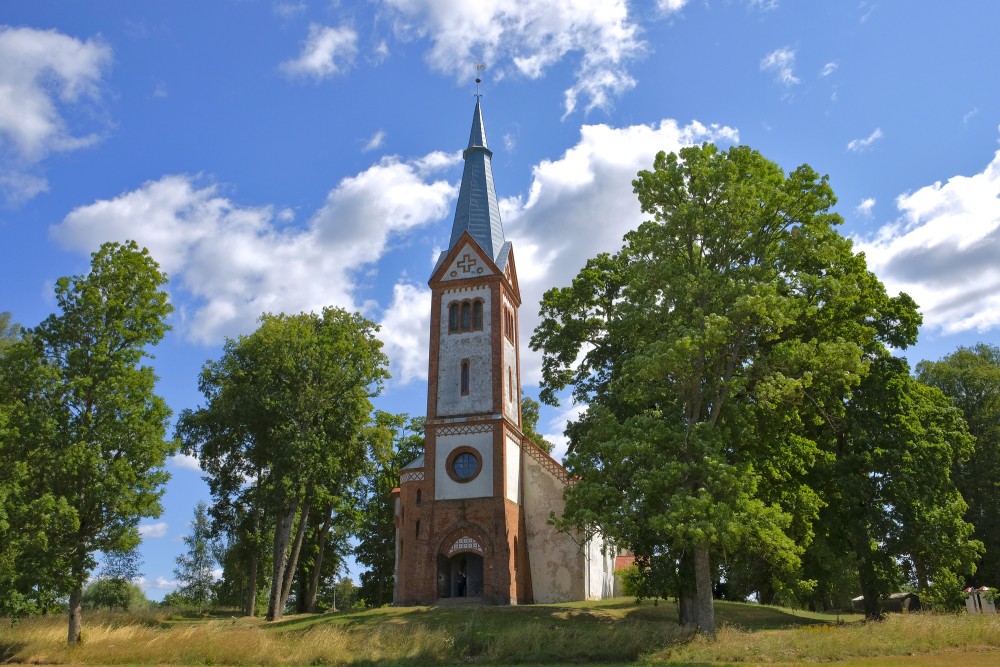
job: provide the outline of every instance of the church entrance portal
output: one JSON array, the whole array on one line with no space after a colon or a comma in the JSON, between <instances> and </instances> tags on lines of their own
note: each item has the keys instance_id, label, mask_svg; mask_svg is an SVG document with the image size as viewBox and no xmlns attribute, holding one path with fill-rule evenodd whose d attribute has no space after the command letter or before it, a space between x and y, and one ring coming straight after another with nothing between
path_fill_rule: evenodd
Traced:
<instances>
[{"instance_id":1,"label":"church entrance portal","mask_svg":"<svg viewBox=\"0 0 1000 667\"><path fill-rule=\"evenodd\" d=\"M438 555L438 598L481 597L483 588L483 557L474 553L461 552L449 558L443 555Z\"/></svg>"}]
</instances>

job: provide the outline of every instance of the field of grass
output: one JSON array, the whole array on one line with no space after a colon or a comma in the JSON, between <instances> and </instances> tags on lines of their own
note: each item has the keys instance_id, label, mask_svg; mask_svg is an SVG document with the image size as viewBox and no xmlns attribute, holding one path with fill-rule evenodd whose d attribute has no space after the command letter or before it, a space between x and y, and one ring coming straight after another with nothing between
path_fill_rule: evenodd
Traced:
<instances>
[{"instance_id":1,"label":"field of grass","mask_svg":"<svg viewBox=\"0 0 1000 667\"><path fill-rule=\"evenodd\" d=\"M587 663L676 665L833 663L846 667L864 667L1000 664L1000 616L896 615L881 623L865 623L857 616L837 616L755 605L717 602L718 638L711 642L677 626L674 604L616 600L599 602L511 607L468 606L387 608L357 612L295 616L274 624L225 616L201 618L159 611L138 615L86 614L82 644L72 648L65 646L65 618L33 618L12 626L0 619L0 663L97 665L306 665L559 664Z\"/></svg>"}]
</instances>

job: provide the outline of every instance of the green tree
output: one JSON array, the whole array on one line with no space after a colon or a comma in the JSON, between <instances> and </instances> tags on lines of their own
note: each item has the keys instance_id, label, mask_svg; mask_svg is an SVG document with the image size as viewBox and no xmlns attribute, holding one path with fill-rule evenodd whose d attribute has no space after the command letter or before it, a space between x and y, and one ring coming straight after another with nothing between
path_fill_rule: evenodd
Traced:
<instances>
[{"instance_id":1,"label":"green tree","mask_svg":"<svg viewBox=\"0 0 1000 667\"><path fill-rule=\"evenodd\" d=\"M820 579L832 553L848 556L863 598L867 618L881 618L880 599L906 583L914 584L920 592L946 607L959 589L949 590L959 576L970 571L980 545L971 538L973 528L961 518L966 506L950 476L954 465L967 458L973 445L960 414L940 392L911 378L907 362L884 353L872 359L870 371L851 395L843 425L837 430L835 447L814 472L815 485L825 500L819 524L823 528L806 557L806 573Z\"/></svg>"},{"instance_id":2,"label":"green tree","mask_svg":"<svg viewBox=\"0 0 1000 667\"><path fill-rule=\"evenodd\" d=\"M159 515L163 486L168 477L163 465L173 448L164 438L169 409L154 392L155 376L151 367L140 365L168 329L165 320L171 309L163 286L167 279L147 251L133 243L106 243L92 256L90 274L58 279L55 291L60 313L49 316L22 340L8 348L0 366L7 431L0 447L0 470L30 469L32 475L22 478L18 501L31 512L32 527L9 528L30 535L19 557L22 590L69 594L69 643L77 643L81 630L81 600L84 586L95 563L94 552L129 551L139 543L137 524L144 517Z\"/></svg>"},{"instance_id":3,"label":"green tree","mask_svg":"<svg viewBox=\"0 0 1000 667\"><path fill-rule=\"evenodd\" d=\"M568 492L563 525L601 532L632 551L661 592L679 595L681 622L695 624L705 633L714 634L713 581L721 554L740 549L767 564L776 579L793 582L821 502L804 477L823 453L812 424L842 418L846 394L864 375L863 343L887 335L879 328L898 301L911 303L906 296L891 300L848 242L833 229L841 220L828 209L836 202L828 183L805 164L788 174L746 146L722 152L708 144L656 156L653 171L641 171L633 184L643 211L654 218L626 236L623 250L591 259L569 287L550 290L542 300L542 322L532 338L532 348L543 350L543 400L554 402L557 392L572 384L574 400L587 405L586 412L566 430L571 443L566 466L580 479Z\"/></svg>"},{"instance_id":4,"label":"green tree","mask_svg":"<svg viewBox=\"0 0 1000 667\"><path fill-rule=\"evenodd\" d=\"M368 569L360 575L359 595L369 607L376 607L392 602L395 573L395 513L391 492L399 483L400 470L423 454L424 419L377 411L374 419L366 434L372 467L366 479L365 494L360 510L360 520L357 532L358 544L354 551L357 562Z\"/></svg>"},{"instance_id":5,"label":"green tree","mask_svg":"<svg viewBox=\"0 0 1000 667\"><path fill-rule=\"evenodd\" d=\"M186 553L180 555L176 558L177 568L173 571L179 585L178 591L201 611L213 602L214 567L216 563L211 542L211 529L206 502L201 501L195 507L190 536L186 535L183 540L187 548Z\"/></svg>"},{"instance_id":6,"label":"green tree","mask_svg":"<svg viewBox=\"0 0 1000 667\"><path fill-rule=\"evenodd\" d=\"M182 413L177 429L187 451L198 454L216 498L249 497L259 514L254 531L270 519L273 523L271 585L267 619L279 620L288 601L312 515L334 510L336 499L348 495L365 469L365 448L361 435L372 411L371 398L378 394L387 375L387 360L375 335L378 326L361 316L335 308L325 308L321 314L264 315L256 332L227 342L221 359L205 365L199 384L209 403L199 410Z\"/></svg>"},{"instance_id":7,"label":"green tree","mask_svg":"<svg viewBox=\"0 0 1000 667\"><path fill-rule=\"evenodd\" d=\"M109 610L135 611L147 608L151 603L138 585L132 582L118 578L99 578L87 585L83 592L82 604L85 608L94 609L105 608Z\"/></svg>"},{"instance_id":8,"label":"green tree","mask_svg":"<svg viewBox=\"0 0 1000 667\"><path fill-rule=\"evenodd\" d=\"M978 587L984 585L996 587L1000 582L1000 347L981 343L971 347L962 347L937 362L923 361L917 365L918 378L923 382L941 390L961 411L975 442L971 456L965 461L957 461L955 480L964 499L968 504L967 518L975 527L974 537L985 545L985 550L974 574L966 578L967 584Z\"/></svg>"},{"instance_id":9,"label":"green tree","mask_svg":"<svg viewBox=\"0 0 1000 667\"><path fill-rule=\"evenodd\" d=\"M524 435L545 452L551 454L554 447L553 443L546 440L537 430L537 426L539 418L540 406L539 402L532 398L527 396L522 392L521 401L522 423L522 430Z\"/></svg>"},{"instance_id":10,"label":"green tree","mask_svg":"<svg viewBox=\"0 0 1000 667\"><path fill-rule=\"evenodd\" d=\"M6 348L18 340L20 336L21 330L20 325L12 321L12 314L8 311L4 311L0 313L0 356L2 356Z\"/></svg>"}]
</instances>

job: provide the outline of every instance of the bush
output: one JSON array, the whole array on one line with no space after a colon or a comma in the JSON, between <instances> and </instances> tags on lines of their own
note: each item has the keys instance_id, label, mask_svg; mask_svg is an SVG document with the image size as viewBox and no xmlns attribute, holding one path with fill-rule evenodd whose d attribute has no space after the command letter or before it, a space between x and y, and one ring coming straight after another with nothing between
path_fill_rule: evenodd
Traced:
<instances>
[{"instance_id":1,"label":"bush","mask_svg":"<svg viewBox=\"0 0 1000 667\"><path fill-rule=\"evenodd\" d=\"M118 578L97 579L84 589L82 603L84 607L92 609L105 608L109 610L138 611L149 607L151 603L137 584Z\"/></svg>"}]
</instances>

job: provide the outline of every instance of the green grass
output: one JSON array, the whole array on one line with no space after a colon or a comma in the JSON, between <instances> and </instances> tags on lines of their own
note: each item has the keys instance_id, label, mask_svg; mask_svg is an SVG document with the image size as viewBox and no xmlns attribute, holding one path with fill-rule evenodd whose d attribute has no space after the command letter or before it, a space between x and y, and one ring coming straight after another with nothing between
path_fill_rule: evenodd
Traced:
<instances>
[{"instance_id":1,"label":"green grass","mask_svg":"<svg viewBox=\"0 0 1000 667\"><path fill-rule=\"evenodd\" d=\"M84 619L84 644L74 648L65 647L65 618L29 619L14 627L0 624L0 662L43 664L127 665L363 665L500 664L543 665L588 663L676 665L832 663L853 667L886 667L915 659L919 665L1000 664L1000 616L980 617L919 614L892 617L884 623L863 623L858 616L818 614L766 606L718 602L715 609L719 628L717 641L709 641L677 626L675 604L623 600L514 607L467 606L386 608L356 612L297 616L269 625L258 619L235 619L226 614L209 617L162 612L133 615L89 614Z\"/></svg>"}]
</instances>

